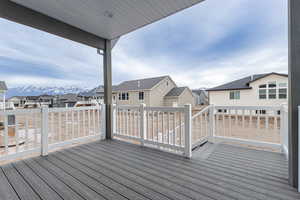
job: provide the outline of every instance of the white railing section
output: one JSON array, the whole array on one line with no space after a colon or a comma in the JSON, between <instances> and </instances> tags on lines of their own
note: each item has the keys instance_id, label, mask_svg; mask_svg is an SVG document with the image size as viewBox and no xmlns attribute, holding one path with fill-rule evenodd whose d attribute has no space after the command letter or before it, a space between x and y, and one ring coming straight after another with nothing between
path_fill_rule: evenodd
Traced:
<instances>
[{"instance_id":1,"label":"white railing section","mask_svg":"<svg viewBox=\"0 0 300 200\"><path fill-rule=\"evenodd\" d=\"M193 115L192 118L192 147L194 148L206 142L212 135L213 127L212 125L214 124L212 115L209 113L212 113L212 106L208 106L199 112Z\"/></svg>"},{"instance_id":2,"label":"white railing section","mask_svg":"<svg viewBox=\"0 0 300 200\"><path fill-rule=\"evenodd\" d=\"M31 154L40 151L41 145L41 109L32 109L30 110L12 110L0 111L0 119L1 123L0 128L0 161L8 160L11 156L12 159L27 154L25 153Z\"/></svg>"},{"instance_id":3,"label":"white railing section","mask_svg":"<svg viewBox=\"0 0 300 200\"><path fill-rule=\"evenodd\" d=\"M82 142L84 140L89 140L95 138L100 138L101 133L105 133L102 130L103 121L102 117L104 116L102 112L103 107L97 106L92 106L88 107L83 107L61 108L53 108L51 109L45 108L45 117L47 117L47 127L42 130L48 129L48 137L44 136L48 139L46 146L49 146L50 151L51 150L58 147L62 147L66 145L78 142ZM42 135L46 135L46 133Z\"/></svg>"},{"instance_id":4,"label":"white railing section","mask_svg":"<svg viewBox=\"0 0 300 200\"><path fill-rule=\"evenodd\" d=\"M288 136L288 106L286 105L282 105L281 110L281 120L282 118L280 125L281 126L280 130L281 140L282 147L282 151L285 155L288 160L288 150L289 148L288 143L289 145Z\"/></svg>"},{"instance_id":5,"label":"white railing section","mask_svg":"<svg viewBox=\"0 0 300 200\"><path fill-rule=\"evenodd\" d=\"M191 106L187 105L183 107L147 107L143 104L139 106L115 106L114 112L115 120L114 137L125 139L134 143L149 146L147 147L157 148L165 151L182 154L186 157L191 157Z\"/></svg>"},{"instance_id":6,"label":"white railing section","mask_svg":"<svg viewBox=\"0 0 300 200\"><path fill-rule=\"evenodd\" d=\"M274 148L281 148L280 123L281 118L280 114L281 110L281 107L273 106L215 106L215 126L215 130L213 134L214 138L229 142L233 141L241 143L248 145L251 145Z\"/></svg>"},{"instance_id":7,"label":"white railing section","mask_svg":"<svg viewBox=\"0 0 300 200\"><path fill-rule=\"evenodd\" d=\"M49 151L61 147L94 139L100 139L104 138L104 132L105 108L103 104L102 106L91 107L63 108L49 108L46 106L36 109L25 109L0 111L0 161L7 161L35 154L47 155Z\"/></svg>"}]
</instances>

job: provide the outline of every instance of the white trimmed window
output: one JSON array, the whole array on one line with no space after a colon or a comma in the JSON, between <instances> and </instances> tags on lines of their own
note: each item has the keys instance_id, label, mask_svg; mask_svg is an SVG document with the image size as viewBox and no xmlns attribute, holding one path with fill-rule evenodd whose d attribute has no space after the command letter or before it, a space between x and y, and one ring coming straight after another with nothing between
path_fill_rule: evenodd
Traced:
<instances>
[{"instance_id":1,"label":"white trimmed window","mask_svg":"<svg viewBox=\"0 0 300 200\"><path fill-rule=\"evenodd\" d=\"M230 91L230 92L229 96L230 100L236 100L240 99L240 91Z\"/></svg>"},{"instance_id":2,"label":"white trimmed window","mask_svg":"<svg viewBox=\"0 0 300 200\"><path fill-rule=\"evenodd\" d=\"M287 83L280 83L278 84L274 81L273 81L266 84L259 85L259 99L271 99L269 100L276 99L286 99L287 97Z\"/></svg>"}]
</instances>

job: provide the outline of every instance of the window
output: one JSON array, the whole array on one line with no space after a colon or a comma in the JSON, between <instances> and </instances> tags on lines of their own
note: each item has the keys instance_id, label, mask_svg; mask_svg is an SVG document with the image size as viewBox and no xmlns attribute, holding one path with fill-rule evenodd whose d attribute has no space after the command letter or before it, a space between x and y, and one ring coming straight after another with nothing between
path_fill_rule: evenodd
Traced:
<instances>
[{"instance_id":1,"label":"window","mask_svg":"<svg viewBox=\"0 0 300 200\"><path fill-rule=\"evenodd\" d=\"M266 114L266 110L256 110L256 114Z\"/></svg>"},{"instance_id":2,"label":"window","mask_svg":"<svg viewBox=\"0 0 300 200\"><path fill-rule=\"evenodd\" d=\"M269 89L268 94L269 92L269 99L276 99L276 88L274 89Z\"/></svg>"},{"instance_id":3,"label":"window","mask_svg":"<svg viewBox=\"0 0 300 200\"><path fill-rule=\"evenodd\" d=\"M119 100L129 100L129 93L119 93Z\"/></svg>"},{"instance_id":4,"label":"window","mask_svg":"<svg viewBox=\"0 0 300 200\"><path fill-rule=\"evenodd\" d=\"M144 92L139 92L139 100L144 100Z\"/></svg>"},{"instance_id":5,"label":"window","mask_svg":"<svg viewBox=\"0 0 300 200\"><path fill-rule=\"evenodd\" d=\"M259 86L259 99L278 99L276 98L282 99L286 99L287 97L287 83L278 83L278 84L274 81L272 82L267 83L269 84L263 84Z\"/></svg>"},{"instance_id":6,"label":"window","mask_svg":"<svg viewBox=\"0 0 300 200\"><path fill-rule=\"evenodd\" d=\"M266 91L268 90L264 89L260 89L259 92L259 99L266 99L267 95L266 97Z\"/></svg>"},{"instance_id":7,"label":"window","mask_svg":"<svg viewBox=\"0 0 300 200\"><path fill-rule=\"evenodd\" d=\"M230 100L235 100L240 99L240 91L230 91L230 96L229 94Z\"/></svg>"},{"instance_id":8,"label":"window","mask_svg":"<svg viewBox=\"0 0 300 200\"><path fill-rule=\"evenodd\" d=\"M279 83L279 87L278 92L279 99L287 99L287 83Z\"/></svg>"},{"instance_id":9,"label":"window","mask_svg":"<svg viewBox=\"0 0 300 200\"><path fill-rule=\"evenodd\" d=\"M287 88L280 89L279 87L279 99L286 99L287 97Z\"/></svg>"}]
</instances>

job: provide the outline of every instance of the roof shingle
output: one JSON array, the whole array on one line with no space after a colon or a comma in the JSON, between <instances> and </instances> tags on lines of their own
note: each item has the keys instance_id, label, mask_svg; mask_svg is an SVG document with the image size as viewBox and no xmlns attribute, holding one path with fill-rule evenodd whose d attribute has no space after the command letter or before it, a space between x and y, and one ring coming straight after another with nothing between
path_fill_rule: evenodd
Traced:
<instances>
[{"instance_id":1,"label":"roof shingle","mask_svg":"<svg viewBox=\"0 0 300 200\"><path fill-rule=\"evenodd\" d=\"M273 72L272 73L258 74L254 74L256 75L246 77L241 79L230 82L216 87L208 89L207 91L215 91L230 90L247 89L251 89L250 85L249 87L249 83L250 83L257 80L270 75L275 74L273 75L287 76L286 74L282 74Z\"/></svg>"}]
</instances>

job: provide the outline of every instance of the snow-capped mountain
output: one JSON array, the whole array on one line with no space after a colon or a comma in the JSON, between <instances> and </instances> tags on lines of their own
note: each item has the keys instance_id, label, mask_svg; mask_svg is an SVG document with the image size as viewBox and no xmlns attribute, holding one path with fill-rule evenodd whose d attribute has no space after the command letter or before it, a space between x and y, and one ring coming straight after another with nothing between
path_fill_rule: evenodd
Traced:
<instances>
[{"instance_id":1,"label":"snow-capped mountain","mask_svg":"<svg viewBox=\"0 0 300 200\"><path fill-rule=\"evenodd\" d=\"M81 88L73 86L63 87L38 87L30 85L30 86L17 87L13 88L9 88L7 93L7 97L18 96L33 96L45 94L52 95L64 94L73 93L77 94L86 92L90 90L90 88Z\"/></svg>"}]
</instances>

